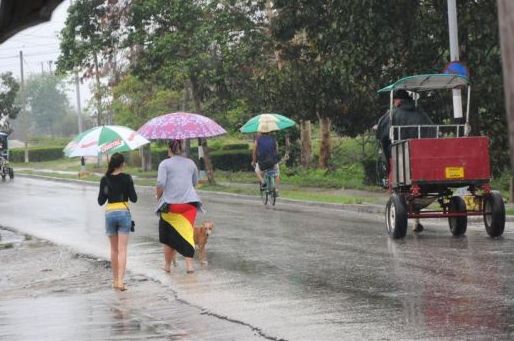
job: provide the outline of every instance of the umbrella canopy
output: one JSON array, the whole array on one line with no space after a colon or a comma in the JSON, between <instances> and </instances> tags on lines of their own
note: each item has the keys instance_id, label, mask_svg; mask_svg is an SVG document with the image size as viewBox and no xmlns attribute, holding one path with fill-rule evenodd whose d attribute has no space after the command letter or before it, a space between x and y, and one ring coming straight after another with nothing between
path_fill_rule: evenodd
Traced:
<instances>
[{"instance_id":1,"label":"umbrella canopy","mask_svg":"<svg viewBox=\"0 0 514 341\"><path fill-rule=\"evenodd\" d=\"M264 113L256 116L252 118L241 127L240 130L243 133L254 133L258 132L263 133L280 130L294 126L296 123L292 120L282 115L274 113Z\"/></svg>"},{"instance_id":2,"label":"umbrella canopy","mask_svg":"<svg viewBox=\"0 0 514 341\"><path fill-rule=\"evenodd\" d=\"M64 149L65 155L69 157L84 156L96 156L100 153L108 152L110 154L117 152L123 152L135 149L150 142L135 131L127 127L121 126L107 125L90 129L76 136Z\"/></svg>"},{"instance_id":3,"label":"umbrella canopy","mask_svg":"<svg viewBox=\"0 0 514 341\"><path fill-rule=\"evenodd\" d=\"M138 133L147 138L148 139L178 139L201 138L217 136L226 133L225 129L209 118L199 114L183 112L177 112L159 116L151 119L138 129Z\"/></svg>"}]
</instances>

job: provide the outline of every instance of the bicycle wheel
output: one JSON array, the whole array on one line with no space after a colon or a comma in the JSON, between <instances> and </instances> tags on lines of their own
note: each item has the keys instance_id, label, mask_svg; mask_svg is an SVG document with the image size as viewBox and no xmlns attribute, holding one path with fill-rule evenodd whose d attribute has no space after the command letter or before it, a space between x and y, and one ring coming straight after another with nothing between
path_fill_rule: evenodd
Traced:
<instances>
[{"instance_id":1,"label":"bicycle wheel","mask_svg":"<svg viewBox=\"0 0 514 341\"><path fill-rule=\"evenodd\" d=\"M272 206L275 206L277 195L275 186L275 182L274 178L275 177L269 176L269 196L270 196L269 200Z\"/></svg>"},{"instance_id":2,"label":"bicycle wheel","mask_svg":"<svg viewBox=\"0 0 514 341\"><path fill-rule=\"evenodd\" d=\"M268 192L267 188L264 188L264 189L259 185L260 192L261 198L262 201L264 205L267 205L268 199Z\"/></svg>"}]
</instances>

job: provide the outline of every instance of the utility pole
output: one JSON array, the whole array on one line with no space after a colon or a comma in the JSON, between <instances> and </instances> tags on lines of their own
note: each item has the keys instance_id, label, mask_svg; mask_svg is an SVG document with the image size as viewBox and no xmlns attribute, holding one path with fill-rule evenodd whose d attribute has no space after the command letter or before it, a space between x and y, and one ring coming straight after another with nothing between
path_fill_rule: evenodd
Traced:
<instances>
[{"instance_id":1,"label":"utility pole","mask_svg":"<svg viewBox=\"0 0 514 341\"><path fill-rule=\"evenodd\" d=\"M448 25L449 29L450 51L450 62L459 61L458 29L457 20L457 13L456 0L447 0L448 10ZM454 119L462 119L463 115L461 89L452 89L453 99Z\"/></svg>"},{"instance_id":2,"label":"utility pole","mask_svg":"<svg viewBox=\"0 0 514 341\"><path fill-rule=\"evenodd\" d=\"M27 163L29 162L28 144L29 134L29 121L27 117L26 118L27 113L25 109L24 77L23 60L23 51L19 50L20 68L20 88L22 96L22 110L21 108L22 121L24 129L24 162Z\"/></svg>"}]
</instances>

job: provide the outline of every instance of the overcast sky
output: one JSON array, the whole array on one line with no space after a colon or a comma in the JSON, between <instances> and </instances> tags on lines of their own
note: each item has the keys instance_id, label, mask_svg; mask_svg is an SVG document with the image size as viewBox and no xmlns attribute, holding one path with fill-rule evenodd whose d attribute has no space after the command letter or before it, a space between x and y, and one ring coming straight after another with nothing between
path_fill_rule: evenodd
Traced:
<instances>
[{"instance_id":1,"label":"overcast sky","mask_svg":"<svg viewBox=\"0 0 514 341\"><path fill-rule=\"evenodd\" d=\"M16 78L20 81L20 51L23 51L23 62L24 76L25 80L32 74L40 74L42 71L47 72L51 70L55 71L55 63L59 55L59 45L58 36L64 25L70 0L65 0L53 13L51 21L31 27L22 31L0 45L0 73L11 71ZM88 84L82 84L80 88L81 103L82 110L91 96ZM68 84L68 96L72 105L76 108L76 97L75 84Z\"/></svg>"}]
</instances>

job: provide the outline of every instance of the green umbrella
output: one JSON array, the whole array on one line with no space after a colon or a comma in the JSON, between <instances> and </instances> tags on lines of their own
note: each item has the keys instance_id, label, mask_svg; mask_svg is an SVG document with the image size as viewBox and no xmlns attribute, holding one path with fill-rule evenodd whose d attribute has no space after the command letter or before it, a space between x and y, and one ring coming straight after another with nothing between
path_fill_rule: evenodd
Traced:
<instances>
[{"instance_id":1,"label":"green umbrella","mask_svg":"<svg viewBox=\"0 0 514 341\"><path fill-rule=\"evenodd\" d=\"M241 127L240 130L243 133L254 133L258 132L263 133L280 130L294 126L296 123L292 120L282 115L274 113L264 113L256 116L252 118Z\"/></svg>"}]
</instances>

